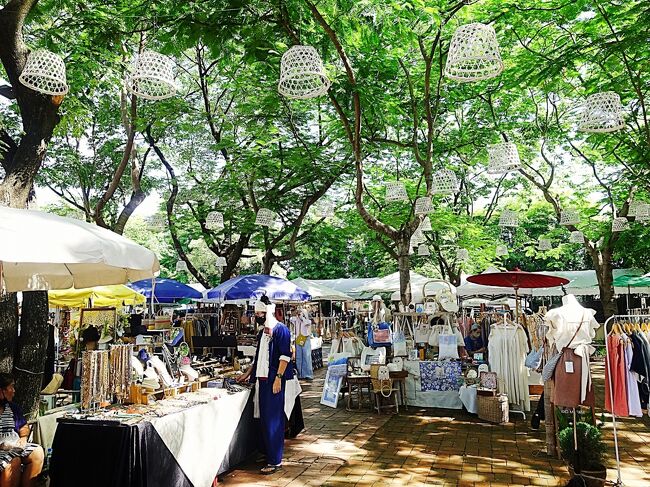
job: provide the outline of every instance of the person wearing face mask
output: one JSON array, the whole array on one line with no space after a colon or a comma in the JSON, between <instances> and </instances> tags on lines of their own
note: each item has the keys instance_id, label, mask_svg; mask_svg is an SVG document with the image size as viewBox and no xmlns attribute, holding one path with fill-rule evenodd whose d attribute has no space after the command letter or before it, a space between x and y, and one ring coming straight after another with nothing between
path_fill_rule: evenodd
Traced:
<instances>
[{"instance_id":1,"label":"person wearing face mask","mask_svg":"<svg viewBox=\"0 0 650 487\"><path fill-rule=\"evenodd\" d=\"M28 443L29 429L25 418L17 405L12 402L15 394L15 378L10 374L0 372L0 487L30 487L35 486L43 466L44 454L42 447L33 443Z\"/></svg>"},{"instance_id":2,"label":"person wearing face mask","mask_svg":"<svg viewBox=\"0 0 650 487\"><path fill-rule=\"evenodd\" d=\"M266 475L274 473L281 468L284 444L285 415L284 411L286 380L292 378L292 370L288 367L291 360L291 334L287 326L275 319L275 305L271 303L267 296L263 296L255 305L255 320L257 325L264 328L258 333L256 354L252 365L245 374L241 375L237 380L241 381L248 380L255 384L255 394L254 398L255 410L254 418L259 418L262 431L262 436L268 465L261 469L261 473Z\"/></svg>"}]
</instances>

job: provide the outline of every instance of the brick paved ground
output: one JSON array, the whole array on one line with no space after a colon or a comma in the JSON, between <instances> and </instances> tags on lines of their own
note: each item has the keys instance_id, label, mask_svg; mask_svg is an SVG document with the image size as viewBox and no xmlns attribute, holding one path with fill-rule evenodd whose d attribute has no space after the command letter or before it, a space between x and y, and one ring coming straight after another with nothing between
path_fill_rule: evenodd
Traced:
<instances>
[{"instance_id":1,"label":"brick paved ground","mask_svg":"<svg viewBox=\"0 0 650 487\"><path fill-rule=\"evenodd\" d=\"M286 442L284 469L273 475L264 477L257 473L263 463L252 463L226 475L221 482L226 485L295 486L325 485L330 486L440 485L477 486L564 485L568 479L567 469L561 461L546 456L543 430L536 432L529 429L529 423L518 419L503 427L482 422L472 415L459 411L413 408L398 415L377 415L368 411L348 412L341 405L335 410L319 404L325 371L320 371L312 384L305 383L302 397L306 428L298 438ZM626 419L621 422L621 459L623 463L623 479L626 486L650 486L650 421L648 417L640 419ZM604 435L610 444L609 465L614 466L614 454L610 421L605 428ZM595 367L596 394L602 398L602 365ZM610 470L608 479L616 479L615 470Z\"/></svg>"}]
</instances>

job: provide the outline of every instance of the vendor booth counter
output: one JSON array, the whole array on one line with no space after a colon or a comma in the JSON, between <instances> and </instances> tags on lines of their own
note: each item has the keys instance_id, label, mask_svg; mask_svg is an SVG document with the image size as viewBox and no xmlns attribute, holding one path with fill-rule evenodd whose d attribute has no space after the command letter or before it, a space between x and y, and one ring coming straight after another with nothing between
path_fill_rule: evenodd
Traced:
<instances>
[{"instance_id":1,"label":"vendor booth counter","mask_svg":"<svg viewBox=\"0 0 650 487\"><path fill-rule=\"evenodd\" d=\"M156 487L160 486L187 487L210 487L215 477L231 469L250 458L258 449L262 449L258 423L253 417L253 394L249 390L230 395L219 389L202 389L211 393L214 400L159 417L152 417L136 422L60 419L52 447L50 474L52 487ZM294 437L304 428L299 396L288 424L288 436Z\"/></svg>"}]
</instances>

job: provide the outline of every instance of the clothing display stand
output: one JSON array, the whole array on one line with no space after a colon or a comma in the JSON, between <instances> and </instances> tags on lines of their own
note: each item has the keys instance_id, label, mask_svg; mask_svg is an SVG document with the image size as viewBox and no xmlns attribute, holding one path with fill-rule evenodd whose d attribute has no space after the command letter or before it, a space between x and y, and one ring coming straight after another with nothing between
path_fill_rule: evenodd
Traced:
<instances>
[{"instance_id":1,"label":"clothing display stand","mask_svg":"<svg viewBox=\"0 0 650 487\"><path fill-rule=\"evenodd\" d=\"M621 472L619 450L615 409L615 402L613 393L611 361L609 359L609 347L607 338L609 333L608 329L609 325L621 319L650 319L650 314L628 314L624 315L614 315L607 319L604 325L604 330L606 350L606 363L608 369L606 391L609 395L611 403L615 451L617 474L617 479L613 485L622 486L624 485L621 478Z\"/></svg>"}]
</instances>

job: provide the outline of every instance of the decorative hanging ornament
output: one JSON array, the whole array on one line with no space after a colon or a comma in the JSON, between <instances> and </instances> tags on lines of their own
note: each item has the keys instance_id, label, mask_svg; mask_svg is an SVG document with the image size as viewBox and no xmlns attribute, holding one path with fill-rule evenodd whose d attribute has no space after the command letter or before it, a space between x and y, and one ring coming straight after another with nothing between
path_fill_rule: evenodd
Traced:
<instances>
[{"instance_id":1,"label":"decorative hanging ornament","mask_svg":"<svg viewBox=\"0 0 650 487\"><path fill-rule=\"evenodd\" d=\"M398 181L394 181L385 183L386 193L385 198L386 202L391 202L408 201L408 195L404 183Z\"/></svg>"},{"instance_id":2,"label":"decorative hanging ornament","mask_svg":"<svg viewBox=\"0 0 650 487\"><path fill-rule=\"evenodd\" d=\"M413 243L412 247L417 246L417 245L426 241L426 238L420 228L417 228L411 237L411 242Z\"/></svg>"},{"instance_id":3,"label":"decorative hanging ornament","mask_svg":"<svg viewBox=\"0 0 650 487\"><path fill-rule=\"evenodd\" d=\"M550 239L543 238L539 238L538 243L538 250L541 251L547 251L552 249L552 244Z\"/></svg>"},{"instance_id":4,"label":"decorative hanging ornament","mask_svg":"<svg viewBox=\"0 0 650 487\"><path fill-rule=\"evenodd\" d=\"M462 249L458 249L456 255L456 259L461 262L466 262L468 261L470 257L469 252L467 249L461 248Z\"/></svg>"},{"instance_id":5,"label":"decorative hanging ornament","mask_svg":"<svg viewBox=\"0 0 650 487\"><path fill-rule=\"evenodd\" d=\"M459 183L457 176L452 170L446 169L439 170L432 177L432 194L449 195L453 195L458 191Z\"/></svg>"},{"instance_id":6,"label":"decorative hanging ornament","mask_svg":"<svg viewBox=\"0 0 650 487\"><path fill-rule=\"evenodd\" d=\"M423 218L423 219L418 228L423 232L427 232L432 231L432 225L429 217L428 215Z\"/></svg>"},{"instance_id":7,"label":"decorative hanging ornament","mask_svg":"<svg viewBox=\"0 0 650 487\"><path fill-rule=\"evenodd\" d=\"M584 243L584 235L582 232L578 231L572 231L569 239L570 243L578 243L580 244Z\"/></svg>"},{"instance_id":8,"label":"decorative hanging ornament","mask_svg":"<svg viewBox=\"0 0 650 487\"><path fill-rule=\"evenodd\" d=\"M216 211L212 211L208 213L206 218L205 225L208 230L218 230L224 228L224 222L223 213Z\"/></svg>"},{"instance_id":9,"label":"decorative hanging ornament","mask_svg":"<svg viewBox=\"0 0 650 487\"><path fill-rule=\"evenodd\" d=\"M418 247L417 255L420 256L428 256L430 255L430 251L427 245L425 244L420 244Z\"/></svg>"},{"instance_id":10,"label":"decorative hanging ornament","mask_svg":"<svg viewBox=\"0 0 650 487\"><path fill-rule=\"evenodd\" d=\"M506 246L502 244L499 245L498 244L495 250L495 253L497 257L501 257L509 255L508 254L508 250Z\"/></svg>"},{"instance_id":11,"label":"decorative hanging ornament","mask_svg":"<svg viewBox=\"0 0 650 487\"><path fill-rule=\"evenodd\" d=\"M151 50L145 50L140 54L135 56L133 61L131 73L127 77L126 82L126 86L129 91L139 97L149 100L161 100L169 98L175 95L176 91L176 85L174 81L174 61L169 57Z\"/></svg>"},{"instance_id":12,"label":"decorative hanging ornament","mask_svg":"<svg viewBox=\"0 0 650 487\"><path fill-rule=\"evenodd\" d=\"M61 57L45 49L39 49L30 53L28 57L24 68L19 77L19 81L24 85L31 89L40 93L56 96L61 96L67 94L69 90L69 86L67 85L65 65Z\"/></svg>"},{"instance_id":13,"label":"decorative hanging ornament","mask_svg":"<svg viewBox=\"0 0 650 487\"><path fill-rule=\"evenodd\" d=\"M147 221L147 225L151 231L160 231L165 229L166 222L163 216L158 214L154 214L149 217Z\"/></svg>"},{"instance_id":14,"label":"decorative hanging ornament","mask_svg":"<svg viewBox=\"0 0 650 487\"><path fill-rule=\"evenodd\" d=\"M519 225L518 215L514 212L506 209L501 214L499 221L499 227L518 227Z\"/></svg>"},{"instance_id":15,"label":"decorative hanging ornament","mask_svg":"<svg viewBox=\"0 0 650 487\"><path fill-rule=\"evenodd\" d=\"M218 256L216 260L216 266L219 267L226 267L227 263L226 259L222 256Z\"/></svg>"},{"instance_id":16,"label":"decorative hanging ornament","mask_svg":"<svg viewBox=\"0 0 650 487\"><path fill-rule=\"evenodd\" d=\"M620 97L617 93L610 91L590 95L584 102L580 116L578 128L582 131L594 133L606 133L616 131L622 129L625 125L622 114L622 107Z\"/></svg>"},{"instance_id":17,"label":"decorative hanging ornament","mask_svg":"<svg viewBox=\"0 0 650 487\"><path fill-rule=\"evenodd\" d=\"M322 59L314 47L309 46L295 45L288 49L283 55L281 59L280 79L278 85L278 92L289 99L308 99L318 97L327 93L331 83L325 71Z\"/></svg>"},{"instance_id":18,"label":"decorative hanging ornament","mask_svg":"<svg viewBox=\"0 0 650 487\"><path fill-rule=\"evenodd\" d=\"M450 78L462 82L479 81L496 77L502 72L504 67L501 57L495 31L492 26L479 23L471 23L459 27L454 33L450 45L445 70L445 75Z\"/></svg>"},{"instance_id":19,"label":"decorative hanging ornament","mask_svg":"<svg viewBox=\"0 0 650 487\"><path fill-rule=\"evenodd\" d=\"M629 229L629 223L626 217L617 217L612 220L612 232L621 232Z\"/></svg>"},{"instance_id":20,"label":"decorative hanging ornament","mask_svg":"<svg viewBox=\"0 0 650 487\"><path fill-rule=\"evenodd\" d=\"M640 203L637 209L636 214L636 220L640 222L642 221L646 221L650 220L650 204L646 203Z\"/></svg>"},{"instance_id":21,"label":"decorative hanging ornament","mask_svg":"<svg viewBox=\"0 0 650 487\"><path fill-rule=\"evenodd\" d=\"M326 202L323 202L318 211L320 218L321 218L325 219L330 217L333 216L334 210L334 205L333 203L329 201L324 201Z\"/></svg>"},{"instance_id":22,"label":"decorative hanging ornament","mask_svg":"<svg viewBox=\"0 0 650 487\"><path fill-rule=\"evenodd\" d=\"M634 200L630 202L628 211L627 216L632 217L636 217L638 212L639 207L643 204L642 203L638 201Z\"/></svg>"},{"instance_id":23,"label":"decorative hanging ornament","mask_svg":"<svg viewBox=\"0 0 650 487\"><path fill-rule=\"evenodd\" d=\"M423 196L416 199L415 206L415 215L419 215L431 213L433 209L431 198L427 196Z\"/></svg>"},{"instance_id":24,"label":"decorative hanging ornament","mask_svg":"<svg viewBox=\"0 0 650 487\"><path fill-rule=\"evenodd\" d=\"M561 211L560 218L560 225L567 226L572 225L576 225L580 223L580 215L578 211L574 210L565 210Z\"/></svg>"},{"instance_id":25,"label":"decorative hanging ornament","mask_svg":"<svg viewBox=\"0 0 650 487\"><path fill-rule=\"evenodd\" d=\"M182 260L178 260L176 263L175 268L176 272L188 271L187 263L186 262Z\"/></svg>"},{"instance_id":26,"label":"decorative hanging ornament","mask_svg":"<svg viewBox=\"0 0 650 487\"><path fill-rule=\"evenodd\" d=\"M261 226L271 227L275 224L277 217L276 213L268 209L264 208L260 208L257 213L256 217L255 224Z\"/></svg>"},{"instance_id":27,"label":"decorative hanging ornament","mask_svg":"<svg viewBox=\"0 0 650 487\"><path fill-rule=\"evenodd\" d=\"M513 142L504 142L502 143L494 144L487 147L489 162L487 172L490 174L499 175L518 170L521 165L517 147Z\"/></svg>"}]
</instances>

